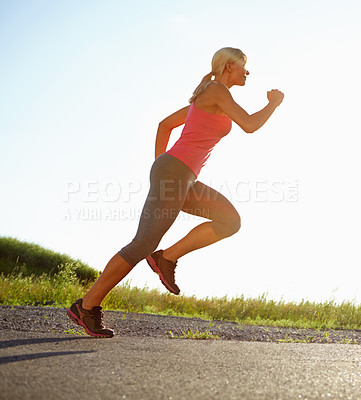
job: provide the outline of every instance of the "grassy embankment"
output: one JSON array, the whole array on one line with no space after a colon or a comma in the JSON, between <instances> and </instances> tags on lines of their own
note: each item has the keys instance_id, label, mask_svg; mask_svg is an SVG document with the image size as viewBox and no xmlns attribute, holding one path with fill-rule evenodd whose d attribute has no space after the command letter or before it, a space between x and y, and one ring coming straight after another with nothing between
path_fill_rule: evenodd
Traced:
<instances>
[{"instance_id":1,"label":"grassy embankment","mask_svg":"<svg viewBox=\"0 0 361 400\"><path fill-rule=\"evenodd\" d=\"M150 313L198 317L209 320L229 320L244 324L267 325L305 328L328 329L340 328L345 329L361 328L361 305L357 305L351 302L345 302L338 304L333 301L318 303L303 301L297 303L289 302L268 300L265 295L255 298L244 298L243 296L235 298L211 298L199 299L193 296L176 296L153 289L133 287L127 282L113 289L108 295L102 304L105 309L120 310L128 312ZM83 296L100 273L78 260L44 249L38 245L21 242L15 239L0 237L0 304L17 305L52 302L56 306L67 307L76 299Z\"/></svg>"}]
</instances>

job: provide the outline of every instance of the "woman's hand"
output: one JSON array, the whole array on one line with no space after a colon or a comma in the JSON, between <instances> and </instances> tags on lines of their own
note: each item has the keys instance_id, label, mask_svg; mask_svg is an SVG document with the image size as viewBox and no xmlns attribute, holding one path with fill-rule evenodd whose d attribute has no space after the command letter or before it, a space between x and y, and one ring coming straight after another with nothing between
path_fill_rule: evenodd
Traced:
<instances>
[{"instance_id":1,"label":"woman's hand","mask_svg":"<svg viewBox=\"0 0 361 400\"><path fill-rule=\"evenodd\" d=\"M284 98L284 94L280 91L276 89L274 89L272 90L267 92L267 96L269 103L273 104L275 106L279 106L282 102Z\"/></svg>"}]
</instances>

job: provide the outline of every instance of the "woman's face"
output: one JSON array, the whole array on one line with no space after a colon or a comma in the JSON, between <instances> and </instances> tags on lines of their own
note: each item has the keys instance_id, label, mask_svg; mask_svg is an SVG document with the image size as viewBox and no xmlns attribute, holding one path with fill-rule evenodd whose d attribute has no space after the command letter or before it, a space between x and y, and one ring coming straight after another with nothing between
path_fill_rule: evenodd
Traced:
<instances>
[{"instance_id":1,"label":"woman's face","mask_svg":"<svg viewBox=\"0 0 361 400\"><path fill-rule=\"evenodd\" d=\"M245 62L243 60L239 60L231 64L232 69L231 73L234 86L235 85L244 86L246 82L246 78L249 73L245 66Z\"/></svg>"}]
</instances>

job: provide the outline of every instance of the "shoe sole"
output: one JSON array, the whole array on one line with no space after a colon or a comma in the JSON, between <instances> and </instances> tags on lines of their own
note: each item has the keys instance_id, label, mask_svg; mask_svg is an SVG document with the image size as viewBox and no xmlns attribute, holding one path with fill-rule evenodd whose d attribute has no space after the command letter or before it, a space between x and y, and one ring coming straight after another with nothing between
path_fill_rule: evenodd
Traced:
<instances>
[{"instance_id":1,"label":"shoe sole","mask_svg":"<svg viewBox=\"0 0 361 400\"><path fill-rule=\"evenodd\" d=\"M74 314L70 308L67 310L67 314L72 321L81 326L85 329L86 333L90 335L95 337L108 338L112 337L112 336L100 334L96 334L96 333L90 331L80 318L77 317L76 314Z\"/></svg>"},{"instance_id":2,"label":"shoe sole","mask_svg":"<svg viewBox=\"0 0 361 400\"><path fill-rule=\"evenodd\" d=\"M152 256L150 256L146 258L146 260L149 265L154 272L159 275L161 281L164 286L172 293L178 296L179 292L174 291L174 289L168 284L163 275Z\"/></svg>"}]
</instances>

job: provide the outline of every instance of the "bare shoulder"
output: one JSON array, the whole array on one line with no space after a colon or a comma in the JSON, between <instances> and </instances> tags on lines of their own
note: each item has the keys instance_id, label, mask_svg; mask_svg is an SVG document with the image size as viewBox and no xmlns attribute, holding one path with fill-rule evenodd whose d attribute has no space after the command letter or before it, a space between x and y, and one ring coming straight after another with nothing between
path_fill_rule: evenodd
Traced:
<instances>
[{"instance_id":1,"label":"bare shoulder","mask_svg":"<svg viewBox=\"0 0 361 400\"><path fill-rule=\"evenodd\" d=\"M225 85L214 81L211 81L200 95L196 98L195 102L197 107L202 109L205 111L216 114L221 114L221 115L225 113L220 104L221 103L220 99L228 98L232 99L232 98L228 89Z\"/></svg>"},{"instance_id":2,"label":"bare shoulder","mask_svg":"<svg viewBox=\"0 0 361 400\"><path fill-rule=\"evenodd\" d=\"M230 92L228 88L223 84L212 80L205 90L206 92L207 90L209 94L213 94L217 95L221 94L225 95L226 94L230 95Z\"/></svg>"},{"instance_id":3,"label":"bare shoulder","mask_svg":"<svg viewBox=\"0 0 361 400\"><path fill-rule=\"evenodd\" d=\"M201 101L209 104L213 104L218 105L221 103L225 102L225 101L229 103L234 101L232 96L229 90L224 84L212 81L206 88L202 94L201 93L200 98L203 94L203 97Z\"/></svg>"}]
</instances>

